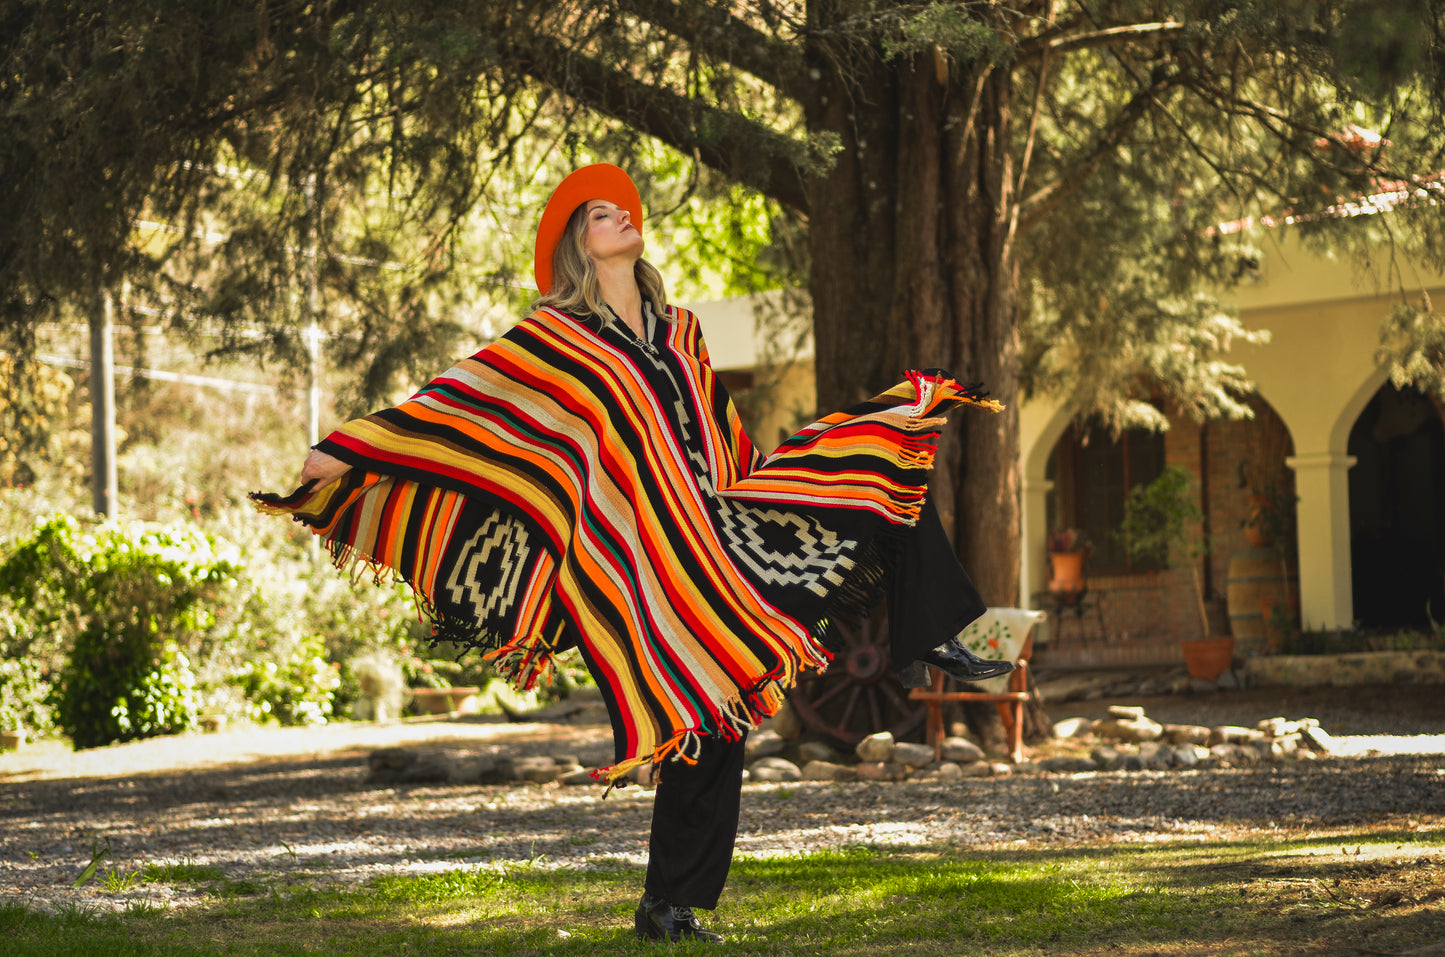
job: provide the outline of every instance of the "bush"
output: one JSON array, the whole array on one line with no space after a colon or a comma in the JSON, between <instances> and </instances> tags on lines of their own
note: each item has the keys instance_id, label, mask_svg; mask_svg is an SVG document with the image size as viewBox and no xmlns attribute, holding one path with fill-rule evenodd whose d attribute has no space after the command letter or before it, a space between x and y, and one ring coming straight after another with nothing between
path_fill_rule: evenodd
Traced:
<instances>
[{"instance_id":1,"label":"bush","mask_svg":"<svg viewBox=\"0 0 1445 957\"><path fill-rule=\"evenodd\" d=\"M333 714L334 693L340 685L339 664L326 660L323 639L313 635L281 660L246 661L240 673L230 679L243 691L250 718L259 721L276 721L284 725L325 724Z\"/></svg>"},{"instance_id":2,"label":"bush","mask_svg":"<svg viewBox=\"0 0 1445 957\"><path fill-rule=\"evenodd\" d=\"M48 703L52 692L47 661L37 652L43 643L30 634L24 620L9 610L0 608L0 730L26 729L34 735L43 735L53 730L53 713Z\"/></svg>"},{"instance_id":3,"label":"bush","mask_svg":"<svg viewBox=\"0 0 1445 957\"><path fill-rule=\"evenodd\" d=\"M56 722L78 749L181 731L194 725L200 703L190 657L230 623L222 620L234 609L238 569L230 557L217 554L213 540L191 528L104 524L86 535L72 517L57 515L43 522L0 563L0 591L33 633L52 633L61 644L56 650L63 660L51 683Z\"/></svg>"}]
</instances>

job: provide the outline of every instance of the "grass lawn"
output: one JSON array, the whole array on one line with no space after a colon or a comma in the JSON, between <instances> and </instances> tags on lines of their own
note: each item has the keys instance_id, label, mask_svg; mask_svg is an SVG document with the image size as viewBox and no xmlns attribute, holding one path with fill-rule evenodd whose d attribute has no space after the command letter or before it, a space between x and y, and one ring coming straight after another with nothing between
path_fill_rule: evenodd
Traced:
<instances>
[{"instance_id":1,"label":"grass lawn","mask_svg":"<svg viewBox=\"0 0 1445 957\"><path fill-rule=\"evenodd\" d=\"M1353 838L1105 846L981 852L952 848L911 851L858 847L791 858L737 859L721 908L708 923L729 937L720 952L773 955L1144 954L1445 954L1431 946L1445 940L1445 833L1363 833ZM19 955L325 954L344 955L554 954L581 955L652 952L632 936L631 924L642 876L636 868L554 869L541 862L471 866L428 876L383 878L353 890L319 890L306 884L232 883L214 868L154 868L134 879L202 887L214 903L170 912L144 905L103 917L76 909L51 916L11 904L0 906L0 952Z\"/></svg>"}]
</instances>

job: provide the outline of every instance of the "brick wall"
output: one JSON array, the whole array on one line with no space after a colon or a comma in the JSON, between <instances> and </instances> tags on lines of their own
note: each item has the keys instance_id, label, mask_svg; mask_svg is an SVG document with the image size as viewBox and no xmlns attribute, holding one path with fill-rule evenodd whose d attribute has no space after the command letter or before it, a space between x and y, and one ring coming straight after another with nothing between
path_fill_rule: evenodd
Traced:
<instances>
[{"instance_id":1,"label":"brick wall","mask_svg":"<svg viewBox=\"0 0 1445 957\"><path fill-rule=\"evenodd\" d=\"M1206 513L1206 525L1214 551L1198 565L1204 592L1212 634L1229 634L1226 594L1230 556L1248 546L1243 524L1250 511L1251 487L1241 484L1241 463L1268 459L1283 469L1283 457L1291 452L1286 428L1267 403L1256 400L1254 420L1212 422L1203 427L1174 410L1168 410L1172 428L1165 434L1165 464L1182 466L1193 475L1196 502ZM1108 641L1112 643L1160 642L1171 646L1180 639L1200 637L1201 624L1189 568L1181 563L1165 571L1115 575L1088 574L1089 591L1100 600L1099 615L1087 614L1077 621L1071 612L1050 631L1067 643ZM1133 655L1141 663L1168 653L1140 646ZM1291 491L1293 475L1285 469Z\"/></svg>"}]
</instances>

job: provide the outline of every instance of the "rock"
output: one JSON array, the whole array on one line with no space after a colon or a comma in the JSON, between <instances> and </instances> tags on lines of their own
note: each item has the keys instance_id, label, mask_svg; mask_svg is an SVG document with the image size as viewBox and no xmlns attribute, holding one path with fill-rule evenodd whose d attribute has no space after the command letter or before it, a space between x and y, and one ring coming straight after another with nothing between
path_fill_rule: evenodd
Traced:
<instances>
[{"instance_id":1,"label":"rock","mask_svg":"<svg viewBox=\"0 0 1445 957\"><path fill-rule=\"evenodd\" d=\"M786 740L795 740L803 734L804 726L789 701L785 701L776 713L771 717L771 725L773 730Z\"/></svg>"},{"instance_id":2,"label":"rock","mask_svg":"<svg viewBox=\"0 0 1445 957\"><path fill-rule=\"evenodd\" d=\"M1188 688L1191 693L1204 695L1217 693L1220 689L1216 682L1191 677L1188 680Z\"/></svg>"},{"instance_id":3,"label":"rock","mask_svg":"<svg viewBox=\"0 0 1445 957\"><path fill-rule=\"evenodd\" d=\"M507 755L501 755L494 759L494 766L490 772L482 776L481 784L502 784L511 783L517 780L514 770L514 759Z\"/></svg>"},{"instance_id":4,"label":"rock","mask_svg":"<svg viewBox=\"0 0 1445 957\"><path fill-rule=\"evenodd\" d=\"M1046 759L1038 764L1043 770L1056 773L1079 773L1099 770L1098 766L1091 759L1066 756L1060 756Z\"/></svg>"},{"instance_id":5,"label":"rock","mask_svg":"<svg viewBox=\"0 0 1445 957\"><path fill-rule=\"evenodd\" d=\"M592 776L590 771L584 768L579 767L565 772L556 780L561 784L568 786L588 785L599 783Z\"/></svg>"},{"instance_id":6,"label":"rock","mask_svg":"<svg viewBox=\"0 0 1445 957\"><path fill-rule=\"evenodd\" d=\"M628 777L632 779L635 783L644 788L650 788L655 787L657 779L657 764L647 763L638 766L628 773Z\"/></svg>"},{"instance_id":7,"label":"rock","mask_svg":"<svg viewBox=\"0 0 1445 957\"><path fill-rule=\"evenodd\" d=\"M1267 736L1277 738L1299 733L1307 726L1306 721L1292 721L1279 716L1261 721L1256 725L1256 729Z\"/></svg>"},{"instance_id":8,"label":"rock","mask_svg":"<svg viewBox=\"0 0 1445 957\"><path fill-rule=\"evenodd\" d=\"M753 777L753 781L802 781L803 777L802 769L786 758L761 758L750 766L749 771Z\"/></svg>"},{"instance_id":9,"label":"rock","mask_svg":"<svg viewBox=\"0 0 1445 957\"><path fill-rule=\"evenodd\" d=\"M562 770L550 757L542 756L517 758L513 766L515 776L520 779L535 783L548 783L557 779Z\"/></svg>"},{"instance_id":10,"label":"rock","mask_svg":"<svg viewBox=\"0 0 1445 957\"><path fill-rule=\"evenodd\" d=\"M894 738L891 732L883 731L863 738L856 747L855 751L860 761L868 763L881 763L890 761L895 743Z\"/></svg>"},{"instance_id":11,"label":"rock","mask_svg":"<svg viewBox=\"0 0 1445 957\"><path fill-rule=\"evenodd\" d=\"M753 773L755 780L790 781L797 781L802 779L802 772L796 764L783 758L774 756L765 756L752 763L749 768Z\"/></svg>"},{"instance_id":12,"label":"rock","mask_svg":"<svg viewBox=\"0 0 1445 957\"><path fill-rule=\"evenodd\" d=\"M968 778L986 777L991 776L993 772L991 764L987 761L979 760L962 765L960 769L961 777Z\"/></svg>"},{"instance_id":13,"label":"rock","mask_svg":"<svg viewBox=\"0 0 1445 957\"><path fill-rule=\"evenodd\" d=\"M1104 771L1116 770L1122 767L1124 756L1115 748L1108 746L1098 746L1091 751L1090 757L1099 770Z\"/></svg>"},{"instance_id":14,"label":"rock","mask_svg":"<svg viewBox=\"0 0 1445 957\"><path fill-rule=\"evenodd\" d=\"M1273 760L1279 760L1291 757L1299 750L1301 737L1299 734L1292 734L1273 739L1268 741L1268 759Z\"/></svg>"},{"instance_id":15,"label":"rock","mask_svg":"<svg viewBox=\"0 0 1445 957\"><path fill-rule=\"evenodd\" d=\"M1123 762L1123 769L1126 771L1140 771L1145 769L1145 765L1141 756L1136 753L1132 753L1124 755Z\"/></svg>"},{"instance_id":16,"label":"rock","mask_svg":"<svg viewBox=\"0 0 1445 957\"><path fill-rule=\"evenodd\" d=\"M1260 754L1255 748L1240 744L1232 743L1222 743L1213 745L1209 748L1211 756L1219 763L1228 766L1252 766L1258 764L1260 760Z\"/></svg>"},{"instance_id":17,"label":"rock","mask_svg":"<svg viewBox=\"0 0 1445 957\"><path fill-rule=\"evenodd\" d=\"M455 784L482 784L495 771L496 761L489 756L472 754L464 757L460 756L452 763L449 782Z\"/></svg>"},{"instance_id":18,"label":"rock","mask_svg":"<svg viewBox=\"0 0 1445 957\"><path fill-rule=\"evenodd\" d=\"M489 757L472 752L431 748L394 747L375 750L368 757L369 774L367 780L369 784L478 783L490 772L494 770L495 764Z\"/></svg>"},{"instance_id":19,"label":"rock","mask_svg":"<svg viewBox=\"0 0 1445 957\"><path fill-rule=\"evenodd\" d=\"M1158 742L1142 742L1139 748L1139 757L1145 770L1167 770L1173 766L1173 751L1168 745Z\"/></svg>"},{"instance_id":20,"label":"rock","mask_svg":"<svg viewBox=\"0 0 1445 957\"><path fill-rule=\"evenodd\" d=\"M809 741L801 744L798 749L799 756L804 763L815 761L836 763L841 756L839 752L825 743L817 741Z\"/></svg>"},{"instance_id":21,"label":"rock","mask_svg":"<svg viewBox=\"0 0 1445 957\"><path fill-rule=\"evenodd\" d=\"M1215 682L1217 689L1222 690L1243 690L1246 686L1243 674L1230 667L1222 672Z\"/></svg>"},{"instance_id":22,"label":"rock","mask_svg":"<svg viewBox=\"0 0 1445 957\"><path fill-rule=\"evenodd\" d=\"M1094 720L1081 717L1068 717L1054 723L1053 730L1055 737L1066 738L1081 737L1092 732Z\"/></svg>"},{"instance_id":23,"label":"rock","mask_svg":"<svg viewBox=\"0 0 1445 957\"><path fill-rule=\"evenodd\" d=\"M948 728L948 736L965 738L976 743L975 738L965 722L952 722Z\"/></svg>"},{"instance_id":24,"label":"rock","mask_svg":"<svg viewBox=\"0 0 1445 957\"><path fill-rule=\"evenodd\" d=\"M1141 716L1136 718L1113 718L1100 721L1095 726L1095 733L1100 736L1124 741L1137 742L1158 740L1163 734L1163 726L1149 718Z\"/></svg>"},{"instance_id":25,"label":"rock","mask_svg":"<svg viewBox=\"0 0 1445 957\"><path fill-rule=\"evenodd\" d=\"M908 742L900 742L895 744L892 751L891 760L911 768L924 768L936 762L938 758L933 748L926 745Z\"/></svg>"},{"instance_id":26,"label":"rock","mask_svg":"<svg viewBox=\"0 0 1445 957\"><path fill-rule=\"evenodd\" d=\"M786 742L777 731L764 729L754 732L748 736L745 746L745 752L746 760L750 763L757 759L778 754L786 748Z\"/></svg>"},{"instance_id":27,"label":"rock","mask_svg":"<svg viewBox=\"0 0 1445 957\"><path fill-rule=\"evenodd\" d=\"M984 751L973 742L963 737L947 737L941 743L941 756L943 760L957 763L962 765L985 759Z\"/></svg>"},{"instance_id":28,"label":"rock","mask_svg":"<svg viewBox=\"0 0 1445 957\"><path fill-rule=\"evenodd\" d=\"M368 763L373 774L379 770L400 770L410 766L417 761L417 753L416 749L400 747L392 747L375 750L368 756Z\"/></svg>"},{"instance_id":29,"label":"rock","mask_svg":"<svg viewBox=\"0 0 1445 957\"><path fill-rule=\"evenodd\" d=\"M1205 743L1209 747L1221 744L1232 744L1247 743L1264 738L1262 733L1256 730L1237 726L1217 726L1212 728L1209 736Z\"/></svg>"},{"instance_id":30,"label":"rock","mask_svg":"<svg viewBox=\"0 0 1445 957\"><path fill-rule=\"evenodd\" d=\"M949 781L960 780L964 777L963 768L957 763L950 761L945 761L940 763L934 772L935 777L942 781Z\"/></svg>"},{"instance_id":31,"label":"rock","mask_svg":"<svg viewBox=\"0 0 1445 957\"><path fill-rule=\"evenodd\" d=\"M997 777L1010 777L1014 772L1014 768L1012 765L1000 762L989 764L988 768L991 775Z\"/></svg>"},{"instance_id":32,"label":"rock","mask_svg":"<svg viewBox=\"0 0 1445 957\"><path fill-rule=\"evenodd\" d=\"M1332 736L1316 724L1315 726L1308 726L1301 730L1301 743L1311 751L1321 754L1331 754L1335 745Z\"/></svg>"},{"instance_id":33,"label":"rock","mask_svg":"<svg viewBox=\"0 0 1445 957\"><path fill-rule=\"evenodd\" d=\"M1196 767L1200 760L1193 744L1182 744L1172 748L1171 760L1173 765L1182 768Z\"/></svg>"},{"instance_id":34,"label":"rock","mask_svg":"<svg viewBox=\"0 0 1445 957\"><path fill-rule=\"evenodd\" d=\"M577 754L573 752L556 752L551 755L552 761L560 767L567 768L573 766L580 766L582 762Z\"/></svg>"},{"instance_id":35,"label":"rock","mask_svg":"<svg viewBox=\"0 0 1445 957\"><path fill-rule=\"evenodd\" d=\"M812 781L851 781L857 778L856 770L852 767L819 760L813 760L806 763L801 770L802 779Z\"/></svg>"},{"instance_id":36,"label":"rock","mask_svg":"<svg viewBox=\"0 0 1445 957\"><path fill-rule=\"evenodd\" d=\"M906 768L899 764L880 762L864 762L854 767L859 780L892 781L902 780L906 773Z\"/></svg>"},{"instance_id":37,"label":"rock","mask_svg":"<svg viewBox=\"0 0 1445 957\"><path fill-rule=\"evenodd\" d=\"M1204 745L1208 741L1211 731L1207 726L1189 725L1165 724L1163 738L1172 744Z\"/></svg>"},{"instance_id":38,"label":"rock","mask_svg":"<svg viewBox=\"0 0 1445 957\"><path fill-rule=\"evenodd\" d=\"M1118 719L1131 720L1137 720L1145 717L1145 709L1140 706L1127 706L1116 705L1108 707L1107 712L1110 717Z\"/></svg>"}]
</instances>

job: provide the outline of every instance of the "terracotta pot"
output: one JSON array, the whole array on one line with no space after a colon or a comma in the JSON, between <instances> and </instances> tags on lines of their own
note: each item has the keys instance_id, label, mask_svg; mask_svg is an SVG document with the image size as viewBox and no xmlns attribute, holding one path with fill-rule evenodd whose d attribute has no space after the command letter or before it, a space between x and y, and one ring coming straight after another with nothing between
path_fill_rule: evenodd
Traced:
<instances>
[{"instance_id":1,"label":"terracotta pot","mask_svg":"<svg viewBox=\"0 0 1445 957\"><path fill-rule=\"evenodd\" d=\"M477 687L452 687L443 689L417 688L412 690L412 700L417 712L422 715L443 714L460 711L473 712L477 710L477 697L481 690Z\"/></svg>"},{"instance_id":2,"label":"terracotta pot","mask_svg":"<svg viewBox=\"0 0 1445 957\"><path fill-rule=\"evenodd\" d=\"M1082 591L1084 587L1083 567L1086 553L1081 552L1050 552L1050 559L1053 576L1049 583L1049 590L1056 592L1075 592Z\"/></svg>"},{"instance_id":3,"label":"terracotta pot","mask_svg":"<svg viewBox=\"0 0 1445 957\"><path fill-rule=\"evenodd\" d=\"M16 750L24 745L26 738L23 730L6 730L0 732L0 751L9 750Z\"/></svg>"},{"instance_id":4,"label":"terracotta pot","mask_svg":"<svg viewBox=\"0 0 1445 957\"><path fill-rule=\"evenodd\" d=\"M1232 663L1235 640L1230 636L1193 640L1181 640L1181 646L1189 676L1204 681L1215 681Z\"/></svg>"}]
</instances>

